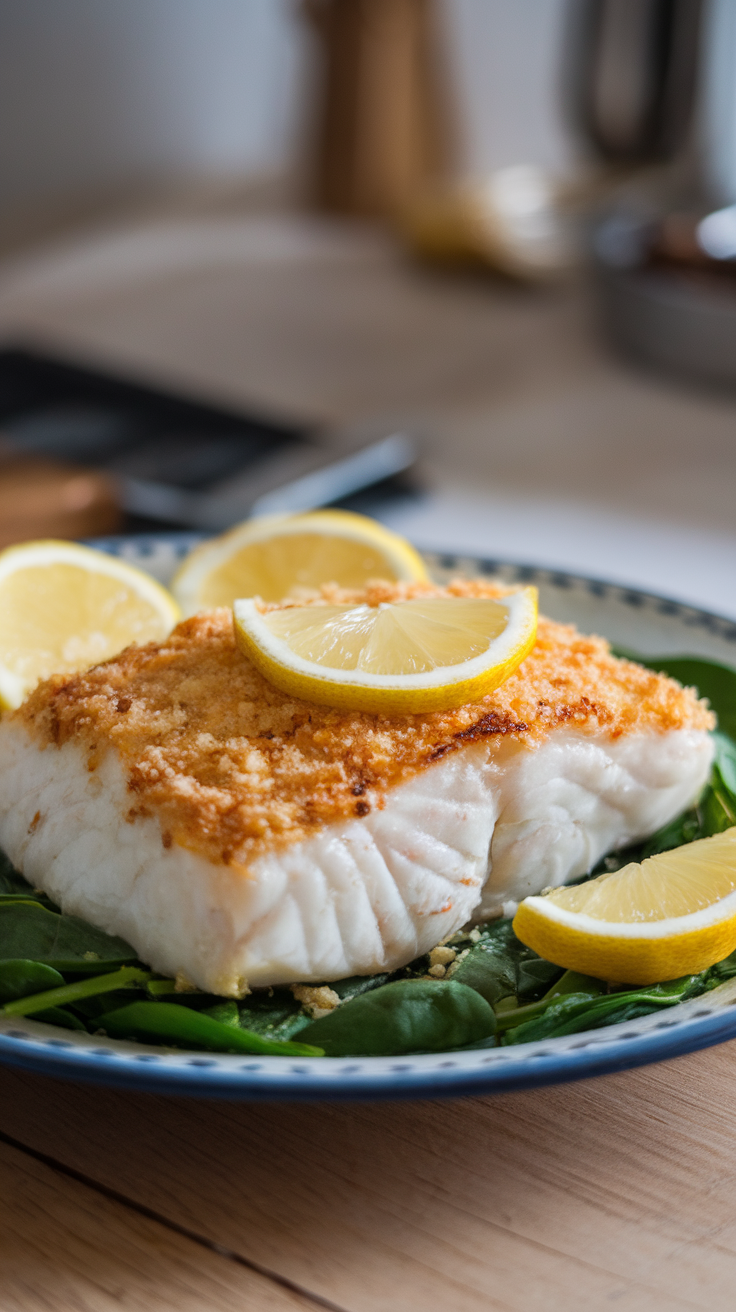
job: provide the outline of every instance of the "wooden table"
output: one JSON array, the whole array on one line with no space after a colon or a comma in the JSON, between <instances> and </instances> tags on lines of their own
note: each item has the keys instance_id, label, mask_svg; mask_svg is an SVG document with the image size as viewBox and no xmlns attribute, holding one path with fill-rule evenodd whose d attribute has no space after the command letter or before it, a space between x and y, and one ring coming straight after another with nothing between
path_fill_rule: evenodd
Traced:
<instances>
[{"instance_id":1,"label":"wooden table","mask_svg":"<svg viewBox=\"0 0 736 1312\"><path fill-rule=\"evenodd\" d=\"M269 1312L323 1307L362 1312L511 1309L527 1312L730 1308L736 1299L736 1047L733 1043L677 1061L579 1084L468 1101L359 1105L244 1105L134 1096L0 1070L0 1157L5 1183L0 1193L0 1308L5 1312L106 1312L107 1308ZM584 297L569 291L540 296L423 275L370 250L351 264L346 255L336 274L317 261L269 274L254 267L237 276L231 266L89 287L73 262L49 293L41 282L0 281L0 330L31 332L211 392L342 420L413 412L427 421L430 459L439 478L460 473L476 486L540 489L733 533L733 402L687 393L630 373L609 359L596 340Z\"/></svg>"},{"instance_id":2,"label":"wooden table","mask_svg":"<svg viewBox=\"0 0 736 1312\"><path fill-rule=\"evenodd\" d=\"M466 1101L380 1104L232 1104L133 1096L3 1071L0 1075L0 1158L4 1182L0 1197L0 1307L26 1312L124 1309L274 1312L325 1307L361 1312L406 1312L443 1306L461 1312L500 1309L582 1312L613 1306L640 1311L733 1307L736 1279L736 1043L673 1062L567 1086Z\"/></svg>"}]
</instances>

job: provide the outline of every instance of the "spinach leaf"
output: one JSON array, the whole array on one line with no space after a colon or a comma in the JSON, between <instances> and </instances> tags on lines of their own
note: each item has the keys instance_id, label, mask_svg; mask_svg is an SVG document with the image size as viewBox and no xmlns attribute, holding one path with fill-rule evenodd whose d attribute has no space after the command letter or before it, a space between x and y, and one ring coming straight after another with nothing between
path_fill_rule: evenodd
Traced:
<instances>
[{"instance_id":1,"label":"spinach leaf","mask_svg":"<svg viewBox=\"0 0 736 1312\"><path fill-rule=\"evenodd\" d=\"M511 921L498 919L480 928L481 937L461 954L457 961L449 968L449 978L473 988L493 1006L502 998L511 995L530 1001L540 997L555 979L563 974L562 968L545 961L519 940L514 933Z\"/></svg>"},{"instance_id":2,"label":"spinach leaf","mask_svg":"<svg viewBox=\"0 0 736 1312\"><path fill-rule=\"evenodd\" d=\"M271 989L259 989L250 994L239 1006L240 1024L243 1028L273 1041L286 1041L310 1023L310 1018L288 988L276 987Z\"/></svg>"},{"instance_id":3,"label":"spinach leaf","mask_svg":"<svg viewBox=\"0 0 736 1312\"><path fill-rule=\"evenodd\" d=\"M577 992L583 992L596 997L606 992L606 986L604 982L594 977L571 970L567 970L548 992L542 1001L551 1001L566 995Z\"/></svg>"},{"instance_id":4,"label":"spinach leaf","mask_svg":"<svg viewBox=\"0 0 736 1312\"><path fill-rule=\"evenodd\" d=\"M146 983L149 973L134 967L127 967L118 971L80 980L65 984L33 994L20 997L5 1004L2 1009L3 1015L31 1015L47 1008L65 1006L81 999L113 991L128 986Z\"/></svg>"},{"instance_id":5,"label":"spinach leaf","mask_svg":"<svg viewBox=\"0 0 736 1312\"><path fill-rule=\"evenodd\" d=\"M736 976L736 950L720 962L715 964L703 973L702 977L704 984L704 991Z\"/></svg>"},{"instance_id":6,"label":"spinach leaf","mask_svg":"<svg viewBox=\"0 0 736 1312\"><path fill-rule=\"evenodd\" d=\"M147 1042L156 1042L185 1048L223 1052L286 1056L320 1057L324 1055L321 1048L301 1043L279 1042L268 1041L253 1033L218 1021L202 1012L168 1003L143 1001L133 1003L103 1015L99 1022L100 1028L112 1038L124 1038Z\"/></svg>"},{"instance_id":7,"label":"spinach leaf","mask_svg":"<svg viewBox=\"0 0 736 1312\"><path fill-rule=\"evenodd\" d=\"M715 764L718 770L721 783L731 797L736 798L736 741L724 733L716 730L712 735L716 747Z\"/></svg>"},{"instance_id":8,"label":"spinach leaf","mask_svg":"<svg viewBox=\"0 0 736 1312\"><path fill-rule=\"evenodd\" d=\"M436 1052L461 1047L490 1036L495 1031L495 1016L489 1004L477 991L455 980L407 980L393 982L358 996L305 1027L301 1032L303 1041L318 1043L328 1056L390 1056L421 1052Z\"/></svg>"},{"instance_id":9,"label":"spinach leaf","mask_svg":"<svg viewBox=\"0 0 736 1312\"><path fill-rule=\"evenodd\" d=\"M573 994L580 998L584 997L593 1000L606 992L606 985L598 979L573 971L566 971L543 998L529 1004L510 1008L500 1005L496 1007L497 1028L501 1032L508 1031L545 1014L551 1005L559 1000Z\"/></svg>"},{"instance_id":10,"label":"spinach leaf","mask_svg":"<svg viewBox=\"0 0 736 1312\"><path fill-rule=\"evenodd\" d=\"M516 993L516 959L506 943L499 937L483 939L469 948L451 968L450 979L473 989L492 1006L502 998Z\"/></svg>"},{"instance_id":11,"label":"spinach leaf","mask_svg":"<svg viewBox=\"0 0 736 1312\"><path fill-rule=\"evenodd\" d=\"M70 972L91 975L137 961L136 953L127 943L75 917L55 913L34 902L0 903L0 959L27 959L51 965L62 973Z\"/></svg>"},{"instance_id":12,"label":"spinach leaf","mask_svg":"<svg viewBox=\"0 0 736 1312\"><path fill-rule=\"evenodd\" d=\"M290 988L282 986L255 990L239 1005L241 1026L269 1039L288 1040L312 1023L312 1018L293 994ZM336 993L343 1003L381 987L390 980L405 976L403 969L392 976L387 973L378 974L374 976L354 976L335 981L327 981L327 986ZM417 968L417 963L412 963L406 970L412 972ZM426 956L420 959L426 967Z\"/></svg>"},{"instance_id":13,"label":"spinach leaf","mask_svg":"<svg viewBox=\"0 0 736 1312\"><path fill-rule=\"evenodd\" d=\"M141 986L131 986L126 988L120 988L110 991L80 998L76 997L70 1005L75 1013L85 1021L87 1028L93 1031L97 1028L99 1017L105 1013L141 999Z\"/></svg>"},{"instance_id":14,"label":"spinach leaf","mask_svg":"<svg viewBox=\"0 0 736 1312\"><path fill-rule=\"evenodd\" d=\"M335 981L329 981L329 987L336 992L342 1001L347 1001L382 986L392 978L388 972L372 976L354 976Z\"/></svg>"},{"instance_id":15,"label":"spinach leaf","mask_svg":"<svg viewBox=\"0 0 736 1312\"><path fill-rule=\"evenodd\" d=\"M535 1041L545 1038L556 1037L618 1023L677 1003L685 999L697 985L698 976L686 976L680 979L642 988L593 997L588 993L571 993L550 1001L542 1013L509 1030L501 1039L504 1045Z\"/></svg>"},{"instance_id":16,"label":"spinach leaf","mask_svg":"<svg viewBox=\"0 0 736 1312\"><path fill-rule=\"evenodd\" d=\"M69 1010L59 1007L53 1007L34 1015L33 1019L72 1030L87 1032L85 1024Z\"/></svg>"},{"instance_id":17,"label":"spinach leaf","mask_svg":"<svg viewBox=\"0 0 736 1312\"><path fill-rule=\"evenodd\" d=\"M240 1018L237 1001L231 999L227 999L203 1010L202 1015L208 1016L222 1024L231 1026L240 1027Z\"/></svg>"},{"instance_id":18,"label":"spinach leaf","mask_svg":"<svg viewBox=\"0 0 736 1312\"><path fill-rule=\"evenodd\" d=\"M0 961L0 1003L5 1003L36 993L64 985L63 976L51 966L30 960L20 959Z\"/></svg>"}]
</instances>

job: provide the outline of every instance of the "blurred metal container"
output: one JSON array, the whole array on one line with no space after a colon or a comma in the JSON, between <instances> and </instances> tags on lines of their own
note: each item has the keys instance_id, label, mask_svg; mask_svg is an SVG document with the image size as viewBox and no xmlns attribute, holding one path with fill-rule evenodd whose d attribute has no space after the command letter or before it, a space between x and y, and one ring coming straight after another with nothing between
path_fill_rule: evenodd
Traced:
<instances>
[{"instance_id":1,"label":"blurred metal container","mask_svg":"<svg viewBox=\"0 0 736 1312\"><path fill-rule=\"evenodd\" d=\"M709 193L707 164L703 158L702 103L707 96L713 51L707 36L713 9L699 0L577 0L575 7L575 51L570 79L576 120L599 159L622 174L613 199L594 224L592 246L602 320L610 340L626 356L684 378L723 385L736 383L736 246L717 252L701 239L718 199Z\"/></svg>"},{"instance_id":2,"label":"blurred metal container","mask_svg":"<svg viewBox=\"0 0 736 1312\"><path fill-rule=\"evenodd\" d=\"M728 385L736 383L736 279L733 272L715 273L708 267L664 262L658 254L662 220L622 207L607 216L598 227L594 239L598 291L605 329L617 349L631 358L682 377L713 384Z\"/></svg>"}]
</instances>

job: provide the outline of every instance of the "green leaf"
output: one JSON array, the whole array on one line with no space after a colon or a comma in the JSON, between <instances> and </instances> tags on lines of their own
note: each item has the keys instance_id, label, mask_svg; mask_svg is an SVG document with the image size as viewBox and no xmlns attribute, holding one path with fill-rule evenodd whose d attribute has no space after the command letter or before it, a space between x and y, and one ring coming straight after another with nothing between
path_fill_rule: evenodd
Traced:
<instances>
[{"instance_id":1,"label":"green leaf","mask_svg":"<svg viewBox=\"0 0 736 1312\"><path fill-rule=\"evenodd\" d=\"M703 978L706 982L706 988L716 987L716 985L736 976L736 950L720 962L715 964L703 973Z\"/></svg>"},{"instance_id":2,"label":"green leaf","mask_svg":"<svg viewBox=\"0 0 736 1312\"><path fill-rule=\"evenodd\" d=\"M33 1019L72 1030L86 1032L86 1027L82 1021L70 1011L59 1007L53 1007L34 1015Z\"/></svg>"},{"instance_id":3,"label":"green leaf","mask_svg":"<svg viewBox=\"0 0 736 1312\"><path fill-rule=\"evenodd\" d=\"M736 798L736 742L724 733L717 731L712 734L715 746L715 762L723 785L732 797Z\"/></svg>"},{"instance_id":4,"label":"green leaf","mask_svg":"<svg viewBox=\"0 0 736 1312\"><path fill-rule=\"evenodd\" d=\"M141 987L132 986L127 988L121 988L111 991L75 999L71 1005L75 1014L81 1016L87 1024L88 1029L94 1031L97 1027L99 1017L106 1012L122 1007L141 998Z\"/></svg>"},{"instance_id":5,"label":"green leaf","mask_svg":"<svg viewBox=\"0 0 736 1312\"><path fill-rule=\"evenodd\" d=\"M686 976L681 979L634 990L629 990L591 998L588 993L572 993L549 1002L542 1014L528 1020L507 1032L502 1040L503 1044L514 1044L561 1036L617 1023L680 1002L692 989L696 976Z\"/></svg>"},{"instance_id":6,"label":"green leaf","mask_svg":"<svg viewBox=\"0 0 736 1312\"><path fill-rule=\"evenodd\" d=\"M519 960L517 967L517 997L535 999L548 990L560 977L562 968L539 957L528 956Z\"/></svg>"},{"instance_id":7,"label":"green leaf","mask_svg":"<svg viewBox=\"0 0 736 1312\"><path fill-rule=\"evenodd\" d=\"M566 970L541 1001L550 1001L572 993L581 992L594 996L606 993L606 984L597 978L571 970Z\"/></svg>"},{"instance_id":8,"label":"green leaf","mask_svg":"<svg viewBox=\"0 0 736 1312\"><path fill-rule=\"evenodd\" d=\"M63 985L64 981L63 976L49 965L26 959L8 959L0 962L0 1000L2 1004Z\"/></svg>"},{"instance_id":9,"label":"green leaf","mask_svg":"<svg viewBox=\"0 0 736 1312\"><path fill-rule=\"evenodd\" d=\"M131 947L121 939L114 937L76 917L53 913L35 902L0 903L0 959L27 959L45 963L64 973L99 974L104 970L135 962L138 956Z\"/></svg>"},{"instance_id":10,"label":"green leaf","mask_svg":"<svg viewBox=\"0 0 736 1312\"><path fill-rule=\"evenodd\" d=\"M253 992L239 1005L240 1023L243 1028L272 1041L286 1041L312 1022L289 988L278 987L270 989L260 989Z\"/></svg>"},{"instance_id":11,"label":"green leaf","mask_svg":"<svg viewBox=\"0 0 736 1312\"><path fill-rule=\"evenodd\" d=\"M222 1052L285 1056L320 1057L324 1055L321 1048L301 1043L280 1043L264 1040L257 1034L219 1022L204 1013L170 1003L141 1001L103 1015L98 1024L110 1037L169 1044L179 1047Z\"/></svg>"},{"instance_id":12,"label":"green leaf","mask_svg":"<svg viewBox=\"0 0 736 1312\"><path fill-rule=\"evenodd\" d=\"M510 920L499 920L482 927L480 940L464 951L460 959L450 967L450 978L476 990L492 1006L505 996L515 995L523 1001L536 999L546 991L552 982L562 974L561 968L543 960L516 937Z\"/></svg>"},{"instance_id":13,"label":"green leaf","mask_svg":"<svg viewBox=\"0 0 736 1312\"><path fill-rule=\"evenodd\" d=\"M365 993L382 986L392 978L388 972L373 976L354 976L335 981L329 981L328 987L335 991L343 1002L348 1001Z\"/></svg>"},{"instance_id":14,"label":"green leaf","mask_svg":"<svg viewBox=\"0 0 736 1312\"><path fill-rule=\"evenodd\" d=\"M148 972L134 967L127 967L115 972L109 973L92 978L83 979L8 1002L2 1009L3 1015L31 1015L51 1007L61 1007L89 997L109 992L132 985L144 984L148 978Z\"/></svg>"},{"instance_id":15,"label":"green leaf","mask_svg":"<svg viewBox=\"0 0 736 1312\"><path fill-rule=\"evenodd\" d=\"M319 1044L328 1056L390 1056L421 1052L437 1052L461 1047L493 1035L495 1028L495 1016L488 1002L475 990L453 979L449 980L399 980L358 996L305 1027L300 1034L305 1041Z\"/></svg>"},{"instance_id":16,"label":"green leaf","mask_svg":"<svg viewBox=\"0 0 736 1312\"><path fill-rule=\"evenodd\" d=\"M451 975L452 980L474 990L492 1006L502 998L516 992L516 962L511 952L507 951L505 944L487 940L482 940L467 951L466 955L452 968Z\"/></svg>"},{"instance_id":17,"label":"green leaf","mask_svg":"<svg viewBox=\"0 0 736 1312\"><path fill-rule=\"evenodd\" d=\"M231 1026L240 1027L240 1016L237 1002L232 999L227 999L203 1010L200 1014L208 1016L222 1024Z\"/></svg>"}]
</instances>

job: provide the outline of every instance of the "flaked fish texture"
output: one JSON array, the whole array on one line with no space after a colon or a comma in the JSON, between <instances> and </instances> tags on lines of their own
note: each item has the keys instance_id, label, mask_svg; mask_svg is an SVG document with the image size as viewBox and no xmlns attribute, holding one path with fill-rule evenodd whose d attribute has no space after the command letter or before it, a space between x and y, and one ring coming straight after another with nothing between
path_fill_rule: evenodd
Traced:
<instances>
[{"instance_id":1,"label":"flaked fish texture","mask_svg":"<svg viewBox=\"0 0 736 1312\"><path fill-rule=\"evenodd\" d=\"M689 804L703 786L711 764L713 718L704 703L673 681L611 656L604 642L542 619L536 647L517 672L484 701L449 712L390 719L335 711L290 699L267 683L235 647L229 611L205 613L181 624L167 642L134 649L82 675L54 678L39 687L20 710L0 721L0 844L33 885L44 889L65 909L127 939L152 968L228 996L267 984L325 980L398 968L471 920L511 909L520 898L586 873L606 852L651 834ZM358 599L373 604L433 588L376 586L358 595L325 590L324 600ZM450 587L458 595L499 596L504 590L486 582Z\"/></svg>"}]
</instances>

